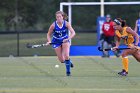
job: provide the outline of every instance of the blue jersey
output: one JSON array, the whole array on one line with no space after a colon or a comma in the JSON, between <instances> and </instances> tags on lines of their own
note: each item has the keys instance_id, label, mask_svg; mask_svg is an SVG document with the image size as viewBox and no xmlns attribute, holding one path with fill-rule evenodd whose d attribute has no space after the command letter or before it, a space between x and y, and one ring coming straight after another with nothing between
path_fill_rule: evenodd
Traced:
<instances>
[{"instance_id":1,"label":"blue jersey","mask_svg":"<svg viewBox=\"0 0 140 93\"><path fill-rule=\"evenodd\" d=\"M137 32L140 37L140 17L137 22ZM140 46L140 42L139 40L138 46Z\"/></svg>"},{"instance_id":2,"label":"blue jersey","mask_svg":"<svg viewBox=\"0 0 140 93\"><path fill-rule=\"evenodd\" d=\"M53 36L52 41L53 42L57 43L58 44L53 44L53 48L56 48L62 45L63 40L68 38L69 34L68 32L68 28L66 26L66 22L64 19L62 26L63 27L59 27L59 26L56 21L54 22L55 26L54 28L52 38Z\"/></svg>"},{"instance_id":3,"label":"blue jersey","mask_svg":"<svg viewBox=\"0 0 140 93\"><path fill-rule=\"evenodd\" d=\"M67 38L68 38L68 28L66 26L66 21L64 19L62 26L63 27L59 27L56 21L54 22L55 26L53 33L53 38L61 40Z\"/></svg>"},{"instance_id":4,"label":"blue jersey","mask_svg":"<svg viewBox=\"0 0 140 93\"><path fill-rule=\"evenodd\" d=\"M140 36L140 17L137 22L137 26L138 30L137 32Z\"/></svg>"}]
</instances>

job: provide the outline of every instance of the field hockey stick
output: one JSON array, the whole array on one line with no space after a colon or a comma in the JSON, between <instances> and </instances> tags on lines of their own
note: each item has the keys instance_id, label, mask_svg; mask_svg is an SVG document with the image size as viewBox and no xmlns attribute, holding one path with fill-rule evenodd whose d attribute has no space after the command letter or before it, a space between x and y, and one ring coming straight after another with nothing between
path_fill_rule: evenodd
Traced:
<instances>
[{"instance_id":1,"label":"field hockey stick","mask_svg":"<svg viewBox=\"0 0 140 93\"><path fill-rule=\"evenodd\" d=\"M61 42L57 43L51 42L53 43L45 44L36 44L36 45L28 43L26 45L27 48L37 48L46 46L56 44L63 43Z\"/></svg>"},{"instance_id":2,"label":"field hockey stick","mask_svg":"<svg viewBox=\"0 0 140 93\"><path fill-rule=\"evenodd\" d=\"M103 49L100 47L98 47L98 50L101 51L108 51L113 50L113 48ZM130 49L132 48L119 48L116 50L121 50Z\"/></svg>"}]
</instances>

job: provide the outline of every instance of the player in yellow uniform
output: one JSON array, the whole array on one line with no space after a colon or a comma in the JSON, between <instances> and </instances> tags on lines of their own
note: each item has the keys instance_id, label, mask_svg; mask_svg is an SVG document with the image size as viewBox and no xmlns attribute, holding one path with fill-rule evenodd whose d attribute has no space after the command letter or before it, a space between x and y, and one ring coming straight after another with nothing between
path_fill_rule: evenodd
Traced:
<instances>
[{"instance_id":1,"label":"player in yellow uniform","mask_svg":"<svg viewBox=\"0 0 140 93\"><path fill-rule=\"evenodd\" d=\"M122 71L117 74L124 76L127 76L128 72L128 61L129 61L127 56L130 55L132 55L136 60L140 62L140 51L138 46L139 38L138 34L129 27L127 26L125 21L119 18L115 19L113 24L115 31L116 29L115 33L117 38L116 42L116 46L112 48L114 49L113 50L119 49L118 48L120 44L120 41L123 40L125 45L126 45L131 49L127 49L123 51L121 57L122 55L122 63L123 67ZM136 38L136 42L134 44L134 37Z\"/></svg>"}]
</instances>

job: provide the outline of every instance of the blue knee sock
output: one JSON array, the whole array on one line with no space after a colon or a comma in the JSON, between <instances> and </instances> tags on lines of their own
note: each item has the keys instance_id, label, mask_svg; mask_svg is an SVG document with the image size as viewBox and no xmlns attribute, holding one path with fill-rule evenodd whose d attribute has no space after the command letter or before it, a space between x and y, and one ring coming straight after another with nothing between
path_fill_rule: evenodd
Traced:
<instances>
[{"instance_id":1,"label":"blue knee sock","mask_svg":"<svg viewBox=\"0 0 140 93\"><path fill-rule=\"evenodd\" d=\"M65 60L66 72L70 74L70 67L71 63L70 60Z\"/></svg>"}]
</instances>

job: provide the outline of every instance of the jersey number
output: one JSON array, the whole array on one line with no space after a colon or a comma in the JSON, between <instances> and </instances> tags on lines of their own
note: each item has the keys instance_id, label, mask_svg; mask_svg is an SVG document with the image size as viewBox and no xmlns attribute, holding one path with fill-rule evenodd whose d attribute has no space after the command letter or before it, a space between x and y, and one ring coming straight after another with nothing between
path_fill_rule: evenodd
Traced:
<instances>
[{"instance_id":1,"label":"jersey number","mask_svg":"<svg viewBox=\"0 0 140 93\"><path fill-rule=\"evenodd\" d=\"M59 37L62 37L62 33L59 33Z\"/></svg>"}]
</instances>

